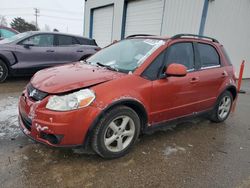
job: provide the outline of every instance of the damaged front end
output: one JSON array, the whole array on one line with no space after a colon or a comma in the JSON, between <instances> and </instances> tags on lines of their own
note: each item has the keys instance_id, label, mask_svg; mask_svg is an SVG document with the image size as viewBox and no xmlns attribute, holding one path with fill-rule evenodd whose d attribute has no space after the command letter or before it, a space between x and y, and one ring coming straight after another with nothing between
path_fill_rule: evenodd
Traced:
<instances>
[{"instance_id":1,"label":"damaged front end","mask_svg":"<svg viewBox=\"0 0 250 188\"><path fill-rule=\"evenodd\" d=\"M80 108L75 108L75 105L72 105L73 109L60 110L56 109L52 110L48 108L49 101L54 95L41 91L32 86L30 83L22 94L19 100L19 122L21 129L25 135L36 141L52 146L61 147L71 147L78 146L82 145L89 126L92 122L94 117L99 113L99 109L86 105L91 103L91 99L87 98ZM58 108L58 104L54 103L54 107ZM74 102L70 101L70 104L74 104ZM70 94L65 94L66 97ZM62 94L58 94L59 97ZM52 106L50 103L50 107Z\"/></svg>"}]
</instances>

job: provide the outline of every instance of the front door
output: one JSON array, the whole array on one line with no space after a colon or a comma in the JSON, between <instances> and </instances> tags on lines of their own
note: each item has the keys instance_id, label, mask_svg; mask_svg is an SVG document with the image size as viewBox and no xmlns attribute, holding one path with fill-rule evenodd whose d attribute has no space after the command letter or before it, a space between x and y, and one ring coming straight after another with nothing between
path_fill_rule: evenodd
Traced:
<instances>
[{"instance_id":1,"label":"front door","mask_svg":"<svg viewBox=\"0 0 250 188\"><path fill-rule=\"evenodd\" d=\"M29 72L34 69L34 72L38 70L52 65L55 64L56 58L56 48L54 45L54 35L52 34L38 34L28 38L23 41L18 45L17 46L15 50L15 54L19 62L15 68L20 71L27 70ZM27 46L28 43L31 46Z\"/></svg>"},{"instance_id":2,"label":"front door","mask_svg":"<svg viewBox=\"0 0 250 188\"><path fill-rule=\"evenodd\" d=\"M153 81L152 94L152 115L151 117L154 123L157 123L174 119L180 117L192 114L197 111L196 110L197 96L200 94L196 86L199 82L199 73L195 69L195 63L193 43L191 42L179 42L181 43L176 43L167 48L164 60L165 67L172 63L177 63L182 64L186 66L188 71L187 75L183 77L178 77L168 76L163 79L158 79ZM161 71L164 72L164 70Z\"/></svg>"}]
</instances>

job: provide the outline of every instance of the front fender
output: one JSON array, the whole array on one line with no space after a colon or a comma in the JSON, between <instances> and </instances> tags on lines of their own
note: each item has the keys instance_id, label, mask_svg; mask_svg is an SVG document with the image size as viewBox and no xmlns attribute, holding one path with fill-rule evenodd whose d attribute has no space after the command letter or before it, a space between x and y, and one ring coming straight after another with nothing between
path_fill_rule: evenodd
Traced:
<instances>
[{"instance_id":1,"label":"front fender","mask_svg":"<svg viewBox=\"0 0 250 188\"><path fill-rule=\"evenodd\" d=\"M16 59L16 58L13 53L14 52L2 50L0 52L0 59L2 59L7 65L9 67L13 65L17 62Z\"/></svg>"}]
</instances>

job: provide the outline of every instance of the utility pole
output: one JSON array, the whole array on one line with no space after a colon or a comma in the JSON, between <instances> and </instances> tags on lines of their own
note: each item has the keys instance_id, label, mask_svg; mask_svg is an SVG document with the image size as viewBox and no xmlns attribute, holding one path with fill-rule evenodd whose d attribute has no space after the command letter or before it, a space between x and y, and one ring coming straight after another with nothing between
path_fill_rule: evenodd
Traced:
<instances>
[{"instance_id":1,"label":"utility pole","mask_svg":"<svg viewBox=\"0 0 250 188\"><path fill-rule=\"evenodd\" d=\"M39 15L40 11L38 8L34 8L35 12L35 14L34 14L36 18L36 23L35 21L36 25L36 29L38 30L38 23L37 19Z\"/></svg>"}]
</instances>

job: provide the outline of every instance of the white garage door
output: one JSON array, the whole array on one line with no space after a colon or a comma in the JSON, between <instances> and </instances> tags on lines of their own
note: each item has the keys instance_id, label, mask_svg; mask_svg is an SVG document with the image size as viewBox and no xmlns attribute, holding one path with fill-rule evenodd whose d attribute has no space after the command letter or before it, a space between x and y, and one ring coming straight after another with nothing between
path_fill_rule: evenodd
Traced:
<instances>
[{"instance_id":1,"label":"white garage door","mask_svg":"<svg viewBox=\"0 0 250 188\"><path fill-rule=\"evenodd\" d=\"M93 10L93 28L92 33L93 31L92 38L94 38L95 39L97 43L100 47L104 47L112 42L112 38L113 22L113 6L109 6L101 8L100 8Z\"/></svg>"},{"instance_id":2,"label":"white garage door","mask_svg":"<svg viewBox=\"0 0 250 188\"><path fill-rule=\"evenodd\" d=\"M128 2L127 7L126 19L125 28L125 37L134 34L151 34L160 35L161 33L162 20L163 14L164 0L134 0Z\"/></svg>"}]
</instances>

